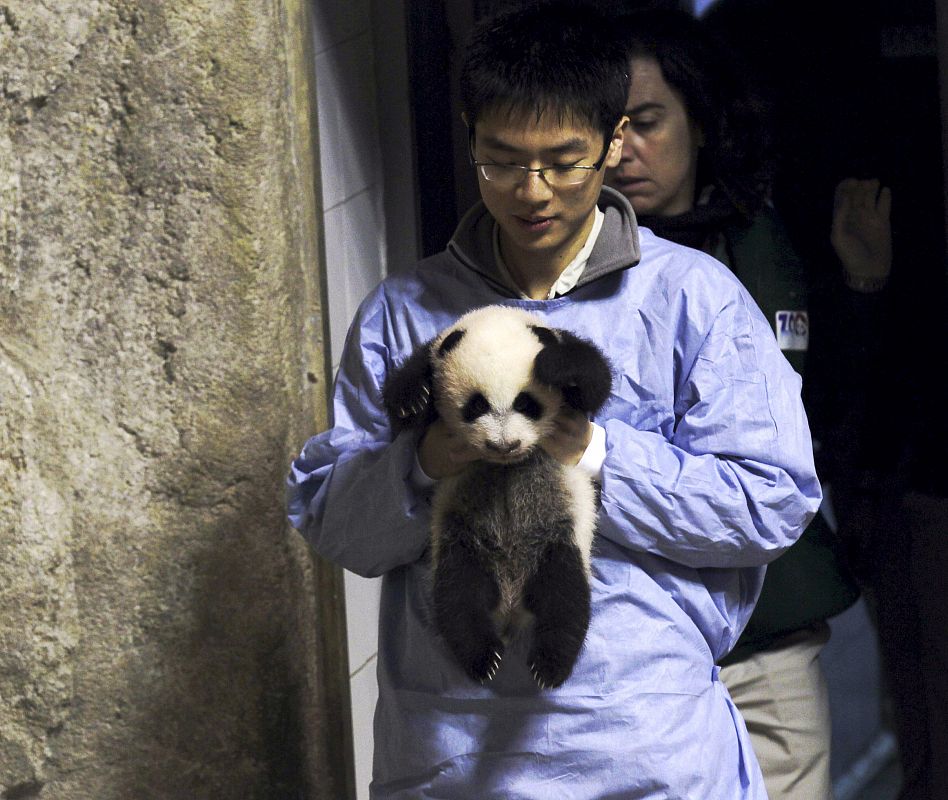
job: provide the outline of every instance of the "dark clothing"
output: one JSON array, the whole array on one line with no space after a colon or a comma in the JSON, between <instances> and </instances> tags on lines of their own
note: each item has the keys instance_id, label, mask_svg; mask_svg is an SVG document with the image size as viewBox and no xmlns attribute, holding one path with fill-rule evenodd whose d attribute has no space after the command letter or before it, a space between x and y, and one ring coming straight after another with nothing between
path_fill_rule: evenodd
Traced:
<instances>
[{"instance_id":1,"label":"dark clothing","mask_svg":"<svg viewBox=\"0 0 948 800\"><path fill-rule=\"evenodd\" d=\"M797 337L781 337L781 329L793 318L801 325L809 325L810 295L806 273L776 215L769 209L762 210L752 221L746 222L717 191L707 205L698 205L692 213L664 218L641 217L640 223L673 240L699 247L727 265L753 296L781 342L801 349L784 349L784 354L801 376L809 359L803 343L809 338L809 330ZM844 563L841 545L823 510L815 517L800 540L790 550L769 566L758 606L733 651L718 662L725 666L771 646L787 635L840 613L856 601L860 590ZM811 399L824 399L828 394L809 394L804 380L804 393L815 441L820 439L820 425L828 424L826 408L815 408Z\"/></svg>"}]
</instances>

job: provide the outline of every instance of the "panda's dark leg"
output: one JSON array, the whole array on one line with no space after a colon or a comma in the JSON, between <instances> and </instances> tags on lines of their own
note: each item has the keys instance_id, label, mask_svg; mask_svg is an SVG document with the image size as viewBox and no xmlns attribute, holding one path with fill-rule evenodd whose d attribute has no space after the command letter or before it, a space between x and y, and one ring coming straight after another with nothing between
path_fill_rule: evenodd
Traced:
<instances>
[{"instance_id":1,"label":"panda's dark leg","mask_svg":"<svg viewBox=\"0 0 948 800\"><path fill-rule=\"evenodd\" d=\"M434 575L433 598L436 625L446 644L461 666L470 677L483 683L493 678L500 664L504 647L492 620L491 613L498 605L500 593L496 579L481 562L473 548L457 539L450 542L442 542Z\"/></svg>"},{"instance_id":2,"label":"panda's dark leg","mask_svg":"<svg viewBox=\"0 0 948 800\"><path fill-rule=\"evenodd\" d=\"M536 572L525 587L524 606L536 616L533 643L528 659L533 676L541 688L558 687L568 678L584 643L590 620L590 587L579 550L571 540L560 539L548 545L542 557Z\"/></svg>"}]
</instances>

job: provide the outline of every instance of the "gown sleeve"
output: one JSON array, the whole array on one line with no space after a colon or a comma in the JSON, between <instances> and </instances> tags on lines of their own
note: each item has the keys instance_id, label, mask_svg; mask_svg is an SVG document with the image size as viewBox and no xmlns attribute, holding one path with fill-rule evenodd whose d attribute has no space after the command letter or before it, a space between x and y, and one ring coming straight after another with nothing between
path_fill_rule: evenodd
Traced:
<instances>
[{"instance_id":1,"label":"gown sleeve","mask_svg":"<svg viewBox=\"0 0 948 800\"><path fill-rule=\"evenodd\" d=\"M819 506L821 494L813 463L812 445L800 395L800 379L781 354L766 321L743 291L735 293L714 317L696 350L675 386L674 423L665 430L640 430L620 419L606 420L607 453L602 472L600 534L623 546L659 556L694 569L757 567L775 559L798 538Z\"/></svg>"},{"instance_id":2,"label":"gown sleeve","mask_svg":"<svg viewBox=\"0 0 948 800\"><path fill-rule=\"evenodd\" d=\"M332 408L334 421L332 428L311 438L291 466L287 481L287 507L289 519L320 555L361 576L374 577L419 559L427 546L430 515L428 494L409 480L415 467L417 435L407 431L393 439L380 394L392 357L395 337L380 292L365 300L350 330L334 387Z\"/></svg>"}]
</instances>

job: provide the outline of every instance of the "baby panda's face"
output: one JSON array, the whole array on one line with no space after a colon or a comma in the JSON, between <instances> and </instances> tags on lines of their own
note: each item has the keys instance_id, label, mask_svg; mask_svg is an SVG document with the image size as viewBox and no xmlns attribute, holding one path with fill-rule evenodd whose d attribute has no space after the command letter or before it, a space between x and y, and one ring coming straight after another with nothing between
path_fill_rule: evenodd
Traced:
<instances>
[{"instance_id":1,"label":"baby panda's face","mask_svg":"<svg viewBox=\"0 0 948 800\"><path fill-rule=\"evenodd\" d=\"M532 326L543 326L542 320L517 309L488 307L471 313L441 335L434 345L433 369L438 413L452 431L478 450L484 460L502 463L512 463L522 460L552 430L554 418L563 404L560 391L534 380L533 363L543 346Z\"/></svg>"}]
</instances>

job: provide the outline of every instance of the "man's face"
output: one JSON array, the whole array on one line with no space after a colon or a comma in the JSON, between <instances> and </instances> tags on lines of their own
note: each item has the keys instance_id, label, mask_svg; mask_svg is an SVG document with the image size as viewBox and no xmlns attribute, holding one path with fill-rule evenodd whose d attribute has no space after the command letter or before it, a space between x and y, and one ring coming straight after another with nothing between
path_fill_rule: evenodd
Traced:
<instances>
[{"instance_id":1,"label":"man's face","mask_svg":"<svg viewBox=\"0 0 948 800\"><path fill-rule=\"evenodd\" d=\"M478 169L479 187L482 199L499 226L504 255L532 264L539 255L550 263L565 266L582 247L594 222L594 210L604 178L605 169L584 171L585 179L579 184L554 188L538 173L528 173L514 186L486 180ZM485 114L476 121L474 158L479 162L520 165L531 168L595 164L603 153L604 143L600 132L586 125L557 120L548 113L538 119L530 112L512 116L494 112ZM615 166L621 156L623 120L614 131L603 166Z\"/></svg>"}]
</instances>

